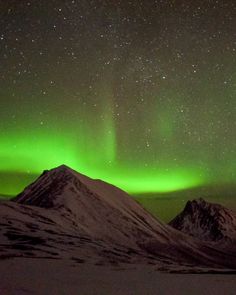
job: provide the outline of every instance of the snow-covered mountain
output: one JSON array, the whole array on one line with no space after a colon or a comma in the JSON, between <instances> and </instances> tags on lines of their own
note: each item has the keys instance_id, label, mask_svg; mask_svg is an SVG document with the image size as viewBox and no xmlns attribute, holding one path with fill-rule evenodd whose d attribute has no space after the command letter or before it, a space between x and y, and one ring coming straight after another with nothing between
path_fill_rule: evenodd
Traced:
<instances>
[{"instance_id":1,"label":"snow-covered mountain","mask_svg":"<svg viewBox=\"0 0 236 295\"><path fill-rule=\"evenodd\" d=\"M38 207L47 209L47 212L56 212L68 220L68 223L73 223L78 230L94 238L116 243L132 245L133 247L137 247L137 242L144 241L148 238L153 238L154 232L158 230L163 240L167 239L165 229L165 225L159 222L157 227L157 221L127 194L121 190L111 185L99 180L93 180L65 166L62 166L50 171L45 171L37 181L28 187L19 195L13 200L18 204Z\"/></svg>"},{"instance_id":2,"label":"snow-covered mountain","mask_svg":"<svg viewBox=\"0 0 236 295\"><path fill-rule=\"evenodd\" d=\"M230 260L228 254L205 243L197 240L157 220L145 210L125 192L112 185L99 180L94 180L75 171L65 166L61 166L49 171L45 171L37 180L11 201L0 202L0 258L13 257L55 258L54 259L68 258L80 263L91 262L96 264L117 263L151 263L164 268L192 266L227 268L236 268L236 255L231 253Z\"/></svg>"},{"instance_id":3,"label":"snow-covered mountain","mask_svg":"<svg viewBox=\"0 0 236 295\"><path fill-rule=\"evenodd\" d=\"M206 241L211 241L223 245L227 244L236 245L236 213L222 206L222 205L210 203L200 198L192 201L188 201L183 211L170 222L170 224L172 227L197 238Z\"/></svg>"}]
</instances>

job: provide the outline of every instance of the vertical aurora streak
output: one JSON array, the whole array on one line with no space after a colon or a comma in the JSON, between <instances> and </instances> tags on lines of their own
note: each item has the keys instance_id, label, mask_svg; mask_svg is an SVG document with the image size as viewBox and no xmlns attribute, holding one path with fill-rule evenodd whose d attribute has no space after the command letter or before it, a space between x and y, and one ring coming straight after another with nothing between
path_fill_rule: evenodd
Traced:
<instances>
[{"instance_id":1,"label":"vertical aurora streak","mask_svg":"<svg viewBox=\"0 0 236 295\"><path fill-rule=\"evenodd\" d=\"M233 30L236 26L234 14L236 4L232 1L214 1L210 3L201 1L134 1L66 1L62 3L25 0L8 2L0 0L1 17L0 24L0 194L12 195L17 193L45 169L65 164L93 178L100 178L133 193L167 193L201 186L236 184L236 135L236 45Z\"/></svg>"}]
</instances>

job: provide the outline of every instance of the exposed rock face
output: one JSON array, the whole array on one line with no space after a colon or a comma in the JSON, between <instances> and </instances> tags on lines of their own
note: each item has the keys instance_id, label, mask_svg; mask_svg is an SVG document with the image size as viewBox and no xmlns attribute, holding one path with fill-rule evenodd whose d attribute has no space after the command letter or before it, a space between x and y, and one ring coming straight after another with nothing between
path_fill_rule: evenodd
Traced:
<instances>
[{"instance_id":1,"label":"exposed rock face","mask_svg":"<svg viewBox=\"0 0 236 295\"><path fill-rule=\"evenodd\" d=\"M228 243L228 244L236 242L236 214L232 211L218 204L209 203L204 200L200 198L192 201L188 201L183 211L172 220L169 224L176 229L202 240L207 241L211 241L223 244L224 243Z\"/></svg>"}]
</instances>

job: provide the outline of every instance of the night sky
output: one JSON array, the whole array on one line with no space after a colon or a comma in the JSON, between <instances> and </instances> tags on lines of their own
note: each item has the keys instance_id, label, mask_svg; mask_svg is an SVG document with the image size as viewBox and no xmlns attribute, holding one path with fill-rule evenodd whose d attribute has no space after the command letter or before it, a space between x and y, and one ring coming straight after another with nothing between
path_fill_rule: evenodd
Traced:
<instances>
[{"instance_id":1,"label":"night sky","mask_svg":"<svg viewBox=\"0 0 236 295\"><path fill-rule=\"evenodd\" d=\"M164 193L210 185L236 184L236 32L236 1L153 1L76 0L72 1L0 0L0 193L7 195L16 194L45 169L49 169L64 163L86 175L108 181L132 193Z\"/></svg>"}]
</instances>

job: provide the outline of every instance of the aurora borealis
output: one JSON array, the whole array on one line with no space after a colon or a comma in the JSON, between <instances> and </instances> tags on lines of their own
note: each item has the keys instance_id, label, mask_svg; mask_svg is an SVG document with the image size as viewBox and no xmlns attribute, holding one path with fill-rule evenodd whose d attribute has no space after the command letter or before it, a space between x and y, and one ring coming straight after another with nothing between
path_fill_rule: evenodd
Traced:
<instances>
[{"instance_id":1,"label":"aurora borealis","mask_svg":"<svg viewBox=\"0 0 236 295\"><path fill-rule=\"evenodd\" d=\"M88 176L105 180L135 194L172 192L202 186L236 183L236 140L235 136L236 120L236 52L235 19L236 6L235 1L140 1L76 0L38 1L34 0L8 1L0 0L0 123L0 194L14 195L44 170L65 164Z\"/></svg>"}]
</instances>

